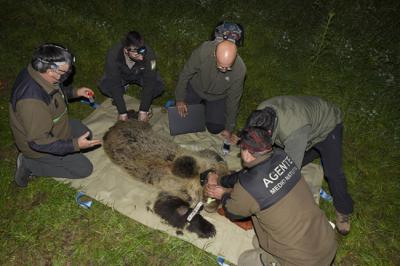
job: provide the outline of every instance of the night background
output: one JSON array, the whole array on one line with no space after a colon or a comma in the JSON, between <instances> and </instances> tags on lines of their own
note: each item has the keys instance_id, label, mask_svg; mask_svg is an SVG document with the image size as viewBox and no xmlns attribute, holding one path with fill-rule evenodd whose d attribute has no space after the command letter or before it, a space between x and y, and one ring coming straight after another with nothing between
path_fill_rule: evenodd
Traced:
<instances>
[{"instance_id":1,"label":"night background","mask_svg":"<svg viewBox=\"0 0 400 266\"><path fill-rule=\"evenodd\" d=\"M399 104L400 52L400 1L394 1L214 1L210 0L166 1L0 1L0 265L217 265L215 257L183 241L146 227L97 202L90 211L77 207L74 201L75 190L50 178L39 178L22 190L13 183L16 153L8 120L8 102L14 81L20 70L28 65L35 48L46 42L60 43L72 51L76 58L74 84L94 89L99 103L105 99L98 91L97 84L102 76L106 51L130 30L138 30L157 54L157 64L168 90L153 103L160 106L173 96L179 73L194 48L210 37L216 24L223 20L242 24L245 31L244 45L238 50L247 67L247 76L236 129L241 127L249 114L262 100L279 95L316 95L334 103L344 112L344 164L350 194L355 202L351 233L344 237L337 235L339 245L335 265L400 265L400 232L399 228L400 206L400 108ZM70 116L83 119L93 111L89 106L76 102L69 105ZM334 220L335 212L332 204L322 201L321 206L330 220ZM327 191L327 184L324 180L323 186Z\"/></svg>"}]
</instances>

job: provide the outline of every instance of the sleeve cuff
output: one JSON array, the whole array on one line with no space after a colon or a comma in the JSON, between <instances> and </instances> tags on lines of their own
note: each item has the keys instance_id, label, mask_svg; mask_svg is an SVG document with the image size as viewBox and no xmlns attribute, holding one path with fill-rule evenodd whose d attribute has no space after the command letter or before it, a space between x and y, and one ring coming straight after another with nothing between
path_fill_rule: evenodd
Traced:
<instances>
[{"instance_id":1,"label":"sleeve cuff","mask_svg":"<svg viewBox=\"0 0 400 266\"><path fill-rule=\"evenodd\" d=\"M78 97L77 92L78 89L77 88L73 88L72 91L72 96L73 98L77 98Z\"/></svg>"},{"instance_id":2,"label":"sleeve cuff","mask_svg":"<svg viewBox=\"0 0 400 266\"><path fill-rule=\"evenodd\" d=\"M74 151L80 151L80 149L78 143L78 139L73 139L72 142L74 147Z\"/></svg>"}]
</instances>

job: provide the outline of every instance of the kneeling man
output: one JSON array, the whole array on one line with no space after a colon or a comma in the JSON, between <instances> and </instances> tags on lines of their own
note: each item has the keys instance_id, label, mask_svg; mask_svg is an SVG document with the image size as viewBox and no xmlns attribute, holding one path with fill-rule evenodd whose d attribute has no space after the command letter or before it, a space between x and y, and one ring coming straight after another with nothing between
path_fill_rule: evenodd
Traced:
<instances>
[{"instance_id":1,"label":"kneeling man","mask_svg":"<svg viewBox=\"0 0 400 266\"><path fill-rule=\"evenodd\" d=\"M31 63L19 73L13 88L9 106L10 124L16 145L19 151L15 176L15 180L18 186L26 187L31 176L47 176L69 178L84 178L91 174L93 167L90 161L80 151L100 145L102 141L91 139L91 131L78 120L70 119L68 115L68 98L83 97L89 98L94 93L91 89L84 87L75 89L71 86L64 86L64 82L70 74L73 66L74 58L67 48L56 44L48 43L42 45L35 51Z\"/></svg>"},{"instance_id":2,"label":"kneeling man","mask_svg":"<svg viewBox=\"0 0 400 266\"><path fill-rule=\"evenodd\" d=\"M239 257L238 265L270 265L274 262L284 265L330 265L335 257L337 246L334 232L325 215L315 203L312 195L303 177L301 177L300 170L289 156L282 149L272 149L271 133L259 127L248 127L242 133L240 142L242 163L244 168L240 171L220 178L215 174L209 174L209 184L218 184L206 186L208 195L221 200L227 217L234 220L242 219L251 216L255 230L256 236L253 241L254 249L246 251Z\"/></svg>"}]
</instances>

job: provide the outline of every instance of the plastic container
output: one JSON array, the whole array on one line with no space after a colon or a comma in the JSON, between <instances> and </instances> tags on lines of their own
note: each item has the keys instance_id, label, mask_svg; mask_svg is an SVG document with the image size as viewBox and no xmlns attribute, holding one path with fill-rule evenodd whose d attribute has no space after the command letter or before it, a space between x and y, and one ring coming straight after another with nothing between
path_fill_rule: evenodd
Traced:
<instances>
[{"instance_id":1,"label":"plastic container","mask_svg":"<svg viewBox=\"0 0 400 266\"><path fill-rule=\"evenodd\" d=\"M88 99L90 103L91 104L95 103L94 97L94 93L90 91L88 92L87 93L88 97L89 95Z\"/></svg>"},{"instance_id":2,"label":"plastic container","mask_svg":"<svg viewBox=\"0 0 400 266\"><path fill-rule=\"evenodd\" d=\"M332 196L325 191L321 188L320 189L320 197L329 202L332 202L333 198L332 200Z\"/></svg>"},{"instance_id":3,"label":"plastic container","mask_svg":"<svg viewBox=\"0 0 400 266\"><path fill-rule=\"evenodd\" d=\"M167 109L167 108L175 105L175 101L173 99L169 99L169 101L168 99L164 105L165 108Z\"/></svg>"},{"instance_id":4,"label":"plastic container","mask_svg":"<svg viewBox=\"0 0 400 266\"><path fill-rule=\"evenodd\" d=\"M218 265L223 266L229 266L229 264L226 264L225 261L224 257L220 256L219 257L218 255L217 260Z\"/></svg>"},{"instance_id":5,"label":"plastic container","mask_svg":"<svg viewBox=\"0 0 400 266\"><path fill-rule=\"evenodd\" d=\"M230 147L231 145L229 141L225 139L223 142L222 153L225 157L228 153L229 155L230 149Z\"/></svg>"},{"instance_id":6,"label":"plastic container","mask_svg":"<svg viewBox=\"0 0 400 266\"><path fill-rule=\"evenodd\" d=\"M173 99L169 99L169 101L168 99L161 110L163 113L166 113L168 108L172 106L175 106L175 101Z\"/></svg>"}]
</instances>

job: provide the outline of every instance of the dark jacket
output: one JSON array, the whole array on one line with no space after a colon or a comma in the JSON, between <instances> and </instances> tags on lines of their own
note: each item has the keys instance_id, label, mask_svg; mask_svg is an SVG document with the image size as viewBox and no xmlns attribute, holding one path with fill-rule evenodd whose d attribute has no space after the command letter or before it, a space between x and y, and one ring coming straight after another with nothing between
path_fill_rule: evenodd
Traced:
<instances>
[{"instance_id":1,"label":"dark jacket","mask_svg":"<svg viewBox=\"0 0 400 266\"><path fill-rule=\"evenodd\" d=\"M9 106L10 124L17 148L26 156L32 158L39 158L45 156L46 154L63 155L79 151L77 139L72 139L68 116L67 101L66 96L71 98L76 95L72 87L65 88L56 84L50 84L40 76L39 72L35 71L29 64L28 68L22 70L19 74L13 87Z\"/></svg>"},{"instance_id":2,"label":"dark jacket","mask_svg":"<svg viewBox=\"0 0 400 266\"><path fill-rule=\"evenodd\" d=\"M223 195L222 202L227 216L235 219L251 216L260 245L263 249L274 256L283 265L329 265L334 258L336 251L335 233L324 214L315 203L312 195L305 181L300 175L300 171L283 150L276 149L270 157L253 166L238 173L220 178L219 183L225 187L233 187L233 191Z\"/></svg>"},{"instance_id":3,"label":"dark jacket","mask_svg":"<svg viewBox=\"0 0 400 266\"><path fill-rule=\"evenodd\" d=\"M134 83L143 87L141 98L141 104L139 109L143 111L149 111L153 97L153 92L157 83L156 57L154 51L149 46L145 45L146 49L146 53L143 61L137 61L131 69L126 63L123 49L124 49L123 43L118 43L109 50L107 54L104 72L104 76L99 86L102 91L106 94L113 97L119 113L127 113L125 102L123 100L122 96L125 92L125 85Z\"/></svg>"},{"instance_id":4,"label":"dark jacket","mask_svg":"<svg viewBox=\"0 0 400 266\"><path fill-rule=\"evenodd\" d=\"M239 54L232 66L232 70L224 73L220 72L216 66L215 50L218 43L217 41L207 41L194 50L180 74L176 89L175 95L177 101L181 100L185 100L187 85L188 87L188 81L197 94L204 99L210 101L226 98L226 120L225 129L231 132L234 128L236 123L236 118L239 106L240 99L243 91L244 82L246 71L246 67Z\"/></svg>"}]
</instances>

